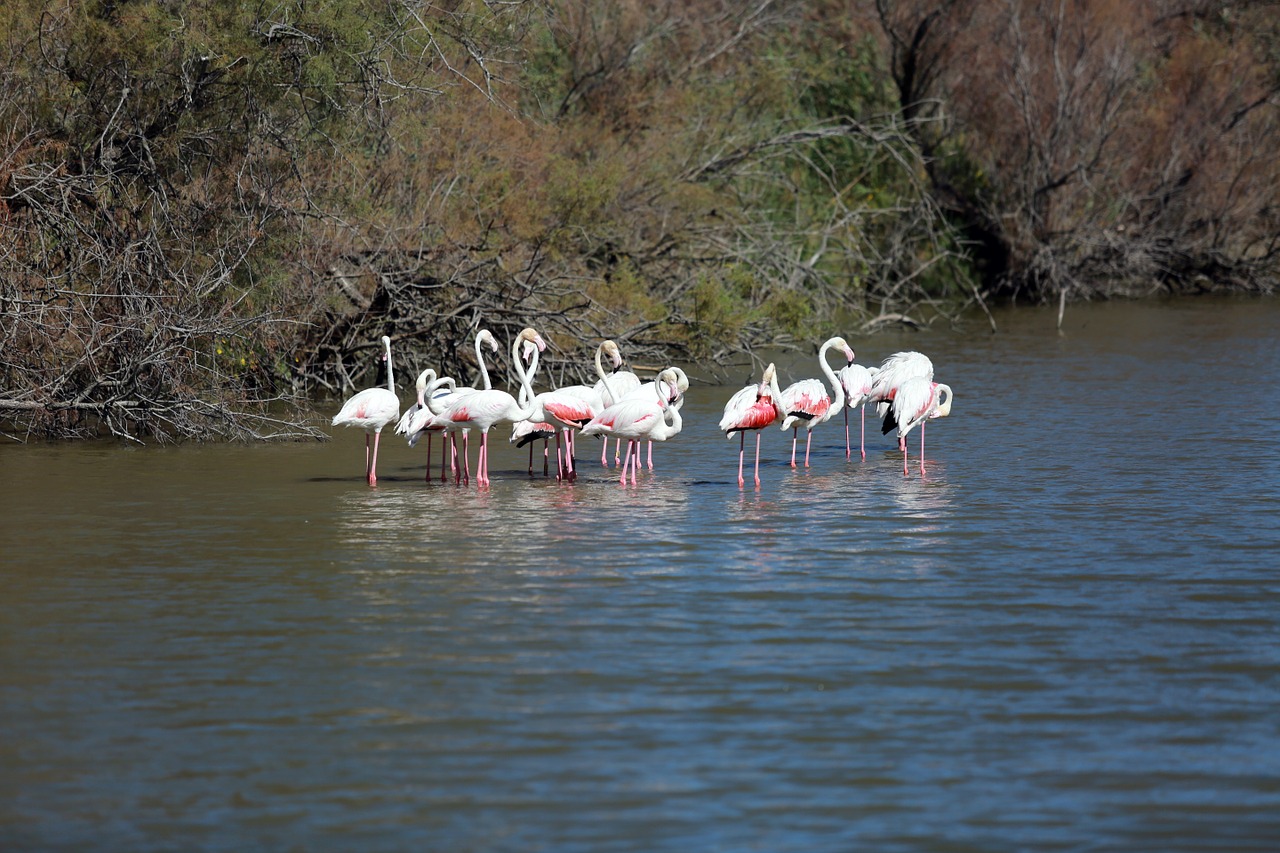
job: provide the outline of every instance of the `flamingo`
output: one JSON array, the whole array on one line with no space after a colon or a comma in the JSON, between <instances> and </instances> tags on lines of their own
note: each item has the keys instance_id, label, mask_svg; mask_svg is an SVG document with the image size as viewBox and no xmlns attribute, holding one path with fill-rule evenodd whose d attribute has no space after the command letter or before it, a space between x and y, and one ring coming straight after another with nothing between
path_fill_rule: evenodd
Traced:
<instances>
[{"instance_id":1,"label":"flamingo","mask_svg":"<svg viewBox=\"0 0 1280 853\"><path fill-rule=\"evenodd\" d=\"M674 374L664 370L663 376L650 387L650 396L622 400L604 409L583 428L583 435L601 435L621 440L628 439L628 448L623 463L619 483L625 485L628 465L634 453L635 464L631 469L631 483L636 484L636 468L639 464L639 451L638 442L655 433L655 429L664 423L668 400L674 388ZM674 433L668 428L660 432L662 437L656 440L664 440Z\"/></svg>"},{"instance_id":2,"label":"flamingo","mask_svg":"<svg viewBox=\"0 0 1280 853\"><path fill-rule=\"evenodd\" d=\"M900 448L903 452L904 476L909 476L907 460L906 435L919 424L921 437L920 460L920 469L922 477L925 472L924 445L924 429L927 419L946 417L951 413L952 391L948 385L937 383L923 377L913 377L900 384L882 426L882 433L886 434L896 427L898 431Z\"/></svg>"},{"instance_id":3,"label":"flamingo","mask_svg":"<svg viewBox=\"0 0 1280 853\"><path fill-rule=\"evenodd\" d=\"M740 435L740 455L738 481L740 487L744 485L743 469L746 430L757 430L755 473L755 485L760 486L758 471L759 461L760 431L781 419L783 415L775 402L782 397L777 385L775 365L771 363L765 368L761 383L747 386L735 393L726 404L719 428L730 439L735 432Z\"/></svg>"},{"instance_id":4,"label":"flamingo","mask_svg":"<svg viewBox=\"0 0 1280 853\"><path fill-rule=\"evenodd\" d=\"M532 403L534 410L531 421L549 423L558 428L556 433L558 465L557 479L569 479L576 476L573 454L572 431L580 429L592 420L607 405L594 388L583 385L575 385L536 394L531 400L526 401L521 390L521 404ZM604 353L608 352L616 365L622 362L613 341L605 341L597 348L595 363L598 375L604 378L602 359ZM528 373L531 378L538 367L539 351L535 348L527 351L530 362ZM518 364L517 371L524 371ZM563 434L563 453L561 440Z\"/></svg>"},{"instance_id":5,"label":"flamingo","mask_svg":"<svg viewBox=\"0 0 1280 853\"><path fill-rule=\"evenodd\" d=\"M540 439L544 441L544 477L549 471L549 464L547 452L548 442L553 435L558 438L557 427L547 422L536 422L530 419L518 422L513 425L511 438L508 440L518 448L528 445L530 449L528 474L533 474L533 444Z\"/></svg>"},{"instance_id":6,"label":"flamingo","mask_svg":"<svg viewBox=\"0 0 1280 853\"><path fill-rule=\"evenodd\" d=\"M366 431L366 473L368 486L376 486L376 463L380 433L385 426L398 419L400 403L394 389L393 366L391 358L391 338L385 335L380 338L384 348L382 358L387 368L387 388L376 387L363 390L349 398L332 420L331 426L357 426ZM369 435L373 434L373 448L370 456Z\"/></svg>"},{"instance_id":7,"label":"flamingo","mask_svg":"<svg viewBox=\"0 0 1280 853\"><path fill-rule=\"evenodd\" d=\"M865 405L871 394L873 380L880 369L856 364L851 361L836 374L845 393L845 408L846 458L851 458L851 448L849 436L849 410L855 408L860 409L862 421L860 446L862 459L866 459L865 444Z\"/></svg>"},{"instance_id":8,"label":"flamingo","mask_svg":"<svg viewBox=\"0 0 1280 853\"><path fill-rule=\"evenodd\" d=\"M829 339L822 344L818 354L819 364L833 390L834 400L829 396L823 383L816 379L804 379L790 385L782 393L779 404L786 415L781 426L783 432L790 428L793 433L791 467L796 467L795 461L798 427L801 422L805 422L807 433L805 467L809 467L809 458L813 428L829 419L835 411L843 408L845 400L844 389L826 359L827 352L833 348L840 347L850 363L854 360L854 353L843 338L837 336Z\"/></svg>"},{"instance_id":9,"label":"flamingo","mask_svg":"<svg viewBox=\"0 0 1280 853\"><path fill-rule=\"evenodd\" d=\"M477 467L477 483L484 486L490 483L488 464L488 432L493 425L500 422L516 422L529 419L533 413L532 405L521 406L511 394L499 389L485 389L466 394L451 402L431 423L447 429L477 428L481 433L481 445ZM521 379L522 389L528 398L532 398L531 376L519 368L520 350L522 344L531 343L541 351L546 345L541 336L532 328L526 328L519 333L512 344L512 360Z\"/></svg>"},{"instance_id":10,"label":"flamingo","mask_svg":"<svg viewBox=\"0 0 1280 853\"><path fill-rule=\"evenodd\" d=\"M427 455L426 478L429 482L431 475L431 434L436 430L429 429L429 423L434 416L426 400L439 401L458 391L455 380L450 377L437 377L434 369L428 368L420 373L416 381L418 402L408 409L401 418L394 432L405 436L410 447L414 447L423 435L427 435ZM441 471L442 480L444 476L444 456L442 456Z\"/></svg>"},{"instance_id":11,"label":"flamingo","mask_svg":"<svg viewBox=\"0 0 1280 853\"><path fill-rule=\"evenodd\" d=\"M680 396L680 400L683 401L683 394L689 389L689 382L686 374L681 368L673 366L665 369L673 374L667 384L674 385L675 390ZM644 398L652 394L654 381L643 383L636 389L625 394L622 399ZM647 466L648 470L653 470L652 449L653 440L647 440Z\"/></svg>"},{"instance_id":12,"label":"flamingo","mask_svg":"<svg viewBox=\"0 0 1280 853\"><path fill-rule=\"evenodd\" d=\"M912 378L920 377L932 380L934 371L930 359L921 353L912 351L894 353L883 361L873 379L872 388L865 402L877 404L877 416L882 417L888 412L900 385ZM900 436L899 449L905 451L904 439Z\"/></svg>"},{"instance_id":13,"label":"flamingo","mask_svg":"<svg viewBox=\"0 0 1280 853\"><path fill-rule=\"evenodd\" d=\"M435 394L425 400L430 416L417 426L417 431L444 431L450 440L446 443L452 450L450 457L451 469L454 474L456 484L459 480L459 473L463 482L469 482L468 451L469 428L456 428L451 425L435 425L434 418L443 413L448 406L477 391L474 386L463 386L459 387L455 385L452 392L444 394ZM474 343L476 358L484 390L491 389L491 382L483 355L484 346L488 345L492 352L498 352L499 346L496 339L488 329L482 329L477 332ZM463 433L462 469L460 473L457 463L456 433ZM442 461L441 482L446 479Z\"/></svg>"},{"instance_id":14,"label":"flamingo","mask_svg":"<svg viewBox=\"0 0 1280 853\"><path fill-rule=\"evenodd\" d=\"M638 376L633 372L618 369L622 364L620 354L608 379L602 375L595 388L600 394L608 393L614 401L620 401L624 395L636 390L642 384ZM607 459L608 439L605 438L601 461L603 466L608 466ZM615 464L618 460L618 451L622 445L619 439L615 455Z\"/></svg>"}]
</instances>

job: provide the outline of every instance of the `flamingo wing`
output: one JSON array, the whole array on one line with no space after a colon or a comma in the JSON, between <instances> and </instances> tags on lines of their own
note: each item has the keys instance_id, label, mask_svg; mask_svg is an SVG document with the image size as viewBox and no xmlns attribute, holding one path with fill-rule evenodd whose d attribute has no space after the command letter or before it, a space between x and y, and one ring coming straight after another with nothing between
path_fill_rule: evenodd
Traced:
<instances>
[{"instance_id":1,"label":"flamingo wing","mask_svg":"<svg viewBox=\"0 0 1280 853\"><path fill-rule=\"evenodd\" d=\"M821 419L828 412L831 402L830 396L822 382L815 379L805 379L793 384L783 391L780 408L789 416L793 416L804 420Z\"/></svg>"},{"instance_id":2,"label":"flamingo wing","mask_svg":"<svg viewBox=\"0 0 1280 853\"><path fill-rule=\"evenodd\" d=\"M399 399L390 390L383 388L372 388L361 391L347 400L339 412L333 419L331 425L336 426L355 426L371 431L380 431L385 425L399 418Z\"/></svg>"}]
</instances>

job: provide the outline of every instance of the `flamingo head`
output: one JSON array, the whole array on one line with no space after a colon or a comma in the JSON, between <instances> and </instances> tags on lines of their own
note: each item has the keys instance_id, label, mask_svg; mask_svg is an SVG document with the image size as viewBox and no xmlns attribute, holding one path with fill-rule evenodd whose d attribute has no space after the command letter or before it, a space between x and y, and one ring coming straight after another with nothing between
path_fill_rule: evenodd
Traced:
<instances>
[{"instance_id":1,"label":"flamingo head","mask_svg":"<svg viewBox=\"0 0 1280 853\"><path fill-rule=\"evenodd\" d=\"M433 369L427 368L422 371L417 378L415 385L418 393L420 397L424 394L428 387L435 382L436 374Z\"/></svg>"},{"instance_id":2,"label":"flamingo head","mask_svg":"<svg viewBox=\"0 0 1280 853\"><path fill-rule=\"evenodd\" d=\"M621 367L623 362L618 345L613 340L605 340L600 347L603 353L609 357L612 365L612 370L615 371Z\"/></svg>"},{"instance_id":3,"label":"flamingo head","mask_svg":"<svg viewBox=\"0 0 1280 853\"><path fill-rule=\"evenodd\" d=\"M667 368L660 372L655 380L655 386L658 391L660 401L664 403L673 403L680 398L682 392L679 386L679 376L676 368Z\"/></svg>"},{"instance_id":4,"label":"flamingo head","mask_svg":"<svg viewBox=\"0 0 1280 853\"><path fill-rule=\"evenodd\" d=\"M774 381L776 377L776 368L773 363L769 363L766 367L763 374L759 392L759 398L766 398L771 396L771 385Z\"/></svg>"},{"instance_id":5,"label":"flamingo head","mask_svg":"<svg viewBox=\"0 0 1280 853\"><path fill-rule=\"evenodd\" d=\"M944 384L934 383L934 393L939 402L936 409L929 415L930 419L950 416L952 397L952 392L949 386Z\"/></svg>"},{"instance_id":6,"label":"flamingo head","mask_svg":"<svg viewBox=\"0 0 1280 853\"><path fill-rule=\"evenodd\" d=\"M546 342L538 332L531 327L527 327L518 334L518 340L524 342L526 349L530 346L534 346L540 352L545 351L546 346Z\"/></svg>"},{"instance_id":7,"label":"flamingo head","mask_svg":"<svg viewBox=\"0 0 1280 853\"><path fill-rule=\"evenodd\" d=\"M681 368L674 366L668 368L675 374L675 385L681 395L689 389L689 382L686 374Z\"/></svg>"},{"instance_id":8,"label":"flamingo head","mask_svg":"<svg viewBox=\"0 0 1280 853\"><path fill-rule=\"evenodd\" d=\"M499 346L496 339L488 329L484 329L479 332L476 339L478 345L483 345L487 344L492 352L498 352Z\"/></svg>"},{"instance_id":9,"label":"flamingo head","mask_svg":"<svg viewBox=\"0 0 1280 853\"><path fill-rule=\"evenodd\" d=\"M834 339L834 346L842 349L847 360L847 364L853 364L855 360L855 354L853 350L841 336Z\"/></svg>"}]
</instances>

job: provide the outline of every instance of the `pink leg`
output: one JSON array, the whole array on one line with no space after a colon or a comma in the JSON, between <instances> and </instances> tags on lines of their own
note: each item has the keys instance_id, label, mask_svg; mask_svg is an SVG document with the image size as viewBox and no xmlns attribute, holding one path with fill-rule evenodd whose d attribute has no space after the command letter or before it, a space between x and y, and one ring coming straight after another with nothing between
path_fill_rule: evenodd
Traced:
<instances>
[{"instance_id":1,"label":"pink leg","mask_svg":"<svg viewBox=\"0 0 1280 853\"><path fill-rule=\"evenodd\" d=\"M851 448L849 423L848 408L846 405L844 414L845 418L846 448L846 457L847 459L851 458Z\"/></svg>"},{"instance_id":2,"label":"pink leg","mask_svg":"<svg viewBox=\"0 0 1280 853\"><path fill-rule=\"evenodd\" d=\"M795 458L796 454L797 434L797 428L793 428L793 447L790 465L794 468L796 467L796 463Z\"/></svg>"},{"instance_id":3,"label":"pink leg","mask_svg":"<svg viewBox=\"0 0 1280 853\"><path fill-rule=\"evenodd\" d=\"M636 472L640 465L640 443L637 439L628 443L626 453L632 458L631 477L632 486L636 484Z\"/></svg>"},{"instance_id":4,"label":"pink leg","mask_svg":"<svg viewBox=\"0 0 1280 853\"><path fill-rule=\"evenodd\" d=\"M759 488L760 482L758 473L760 445L761 439L761 434L757 431L755 467L755 485Z\"/></svg>"},{"instance_id":5,"label":"pink leg","mask_svg":"<svg viewBox=\"0 0 1280 853\"><path fill-rule=\"evenodd\" d=\"M627 466L630 460L630 454L629 451L626 458L622 460L622 464L619 482L620 484L625 486L626 482Z\"/></svg>"},{"instance_id":6,"label":"pink leg","mask_svg":"<svg viewBox=\"0 0 1280 853\"><path fill-rule=\"evenodd\" d=\"M652 454L653 442L650 440L647 444L647 466L649 470L653 470L653 461Z\"/></svg>"},{"instance_id":7,"label":"pink leg","mask_svg":"<svg viewBox=\"0 0 1280 853\"><path fill-rule=\"evenodd\" d=\"M865 446L865 404L860 407L862 424L861 445L861 457L864 461L866 457Z\"/></svg>"},{"instance_id":8,"label":"pink leg","mask_svg":"<svg viewBox=\"0 0 1280 853\"><path fill-rule=\"evenodd\" d=\"M921 422L920 432L921 436L920 455L920 463L919 461L920 470L922 477L925 473L924 441L925 435L925 424Z\"/></svg>"},{"instance_id":9,"label":"pink leg","mask_svg":"<svg viewBox=\"0 0 1280 853\"><path fill-rule=\"evenodd\" d=\"M744 485L743 467L744 463L745 436L745 432L740 432L740 455L738 481L740 487Z\"/></svg>"},{"instance_id":10,"label":"pink leg","mask_svg":"<svg viewBox=\"0 0 1280 853\"><path fill-rule=\"evenodd\" d=\"M566 428L565 431L567 451L566 458L566 475L571 479L576 479L576 465L575 452L576 434L574 430Z\"/></svg>"},{"instance_id":11,"label":"pink leg","mask_svg":"<svg viewBox=\"0 0 1280 853\"><path fill-rule=\"evenodd\" d=\"M808 430L807 437L806 448L805 463L805 467L809 468L810 447L811 449L812 432Z\"/></svg>"},{"instance_id":12,"label":"pink leg","mask_svg":"<svg viewBox=\"0 0 1280 853\"><path fill-rule=\"evenodd\" d=\"M604 446L602 450L601 463L603 467L608 467L607 456L607 452L609 441L608 437L605 437L603 441Z\"/></svg>"},{"instance_id":13,"label":"pink leg","mask_svg":"<svg viewBox=\"0 0 1280 853\"><path fill-rule=\"evenodd\" d=\"M481 439L480 456L478 464L478 484L489 485L488 466L488 456L487 429L481 432Z\"/></svg>"},{"instance_id":14,"label":"pink leg","mask_svg":"<svg viewBox=\"0 0 1280 853\"><path fill-rule=\"evenodd\" d=\"M368 485L375 486L377 481L376 472L376 465L378 448L380 436L380 430L374 433L373 448L373 452L368 471Z\"/></svg>"}]
</instances>

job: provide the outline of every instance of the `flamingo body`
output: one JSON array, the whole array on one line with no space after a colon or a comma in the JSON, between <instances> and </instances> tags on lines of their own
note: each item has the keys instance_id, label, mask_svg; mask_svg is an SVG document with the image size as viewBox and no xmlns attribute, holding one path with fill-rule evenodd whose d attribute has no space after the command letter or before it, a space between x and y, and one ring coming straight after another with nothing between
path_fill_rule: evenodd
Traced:
<instances>
[{"instance_id":1,"label":"flamingo body","mask_svg":"<svg viewBox=\"0 0 1280 853\"><path fill-rule=\"evenodd\" d=\"M924 449L924 425L929 419L947 417L950 413L953 393L948 385L937 383L923 377L913 377L900 384L882 424L882 432L886 434L896 427L898 431L900 447L904 455L904 475L908 475L906 436L916 425L921 427L920 469L923 476L925 470Z\"/></svg>"},{"instance_id":2,"label":"flamingo body","mask_svg":"<svg viewBox=\"0 0 1280 853\"><path fill-rule=\"evenodd\" d=\"M387 366L387 388L373 388L362 390L347 400L332 420L331 426L358 427L366 432L366 478L370 486L376 485L376 462L380 433L386 425L398 419L400 414L399 398L394 391L393 365L391 361L390 338L384 335L381 339L384 347L383 359ZM371 454L369 436L373 437Z\"/></svg>"}]
</instances>

